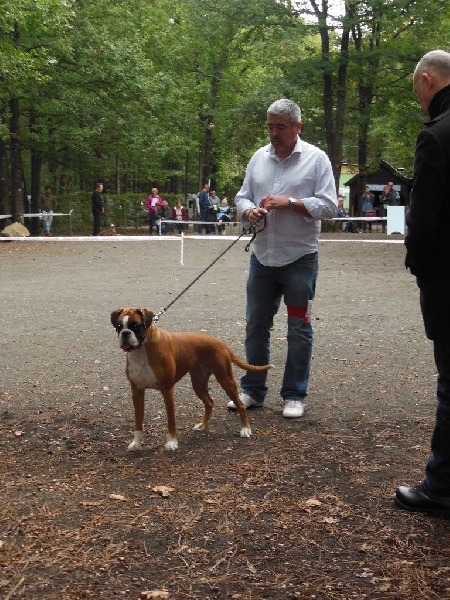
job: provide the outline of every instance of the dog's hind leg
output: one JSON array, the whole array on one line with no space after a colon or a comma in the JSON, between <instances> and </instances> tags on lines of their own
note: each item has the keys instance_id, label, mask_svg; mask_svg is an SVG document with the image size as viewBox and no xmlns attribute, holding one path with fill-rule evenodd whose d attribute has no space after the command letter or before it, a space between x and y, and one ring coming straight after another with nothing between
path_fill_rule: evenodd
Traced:
<instances>
[{"instance_id":1,"label":"dog's hind leg","mask_svg":"<svg viewBox=\"0 0 450 600\"><path fill-rule=\"evenodd\" d=\"M225 372L215 372L214 374L218 382L235 405L239 413L241 426L240 435L242 437L251 437L251 429L246 409L240 399L237 386L232 372L231 363Z\"/></svg>"},{"instance_id":2,"label":"dog's hind leg","mask_svg":"<svg viewBox=\"0 0 450 600\"><path fill-rule=\"evenodd\" d=\"M202 420L194 426L194 429L199 430L206 430L212 413L213 405L213 401L208 392L208 382L211 374L198 368L190 372L191 380L193 389L198 398L200 398L203 402L205 411Z\"/></svg>"},{"instance_id":3,"label":"dog's hind leg","mask_svg":"<svg viewBox=\"0 0 450 600\"><path fill-rule=\"evenodd\" d=\"M131 382L132 395L135 417L135 429L133 441L129 444L128 449L130 451L134 451L141 450L143 428L144 412L145 392L145 388L139 388L132 383Z\"/></svg>"}]
</instances>

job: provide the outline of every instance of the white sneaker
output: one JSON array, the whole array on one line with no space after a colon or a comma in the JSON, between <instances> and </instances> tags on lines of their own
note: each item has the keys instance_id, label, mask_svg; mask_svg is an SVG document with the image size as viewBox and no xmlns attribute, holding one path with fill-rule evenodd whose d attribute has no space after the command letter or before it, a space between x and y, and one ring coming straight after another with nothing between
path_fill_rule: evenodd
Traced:
<instances>
[{"instance_id":1,"label":"white sneaker","mask_svg":"<svg viewBox=\"0 0 450 600\"><path fill-rule=\"evenodd\" d=\"M283 417L288 418L297 418L301 417L304 413L304 403L299 400L286 400L284 404Z\"/></svg>"},{"instance_id":2,"label":"white sneaker","mask_svg":"<svg viewBox=\"0 0 450 600\"><path fill-rule=\"evenodd\" d=\"M257 402L250 396L244 392L242 392L238 395L241 401L246 409L259 408L263 408L263 402ZM231 401L227 405L227 409L235 411L237 410L235 403Z\"/></svg>"}]
</instances>

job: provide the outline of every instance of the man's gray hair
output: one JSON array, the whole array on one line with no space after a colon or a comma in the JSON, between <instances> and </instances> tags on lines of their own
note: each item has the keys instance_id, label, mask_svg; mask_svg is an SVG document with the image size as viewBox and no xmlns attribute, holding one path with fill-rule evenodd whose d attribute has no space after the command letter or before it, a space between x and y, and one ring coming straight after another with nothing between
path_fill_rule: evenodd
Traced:
<instances>
[{"instance_id":1,"label":"man's gray hair","mask_svg":"<svg viewBox=\"0 0 450 600\"><path fill-rule=\"evenodd\" d=\"M446 51L437 49L429 52L423 56L417 65L415 71L417 73L422 73L428 70L433 71L441 78L446 79L450 79L450 53Z\"/></svg>"},{"instance_id":2,"label":"man's gray hair","mask_svg":"<svg viewBox=\"0 0 450 600\"><path fill-rule=\"evenodd\" d=\"M290 123L295 124L301 122L301 112L300 107L296 103L291 100L282 98L276 101L271 104L268 109L266 113L273 115L279 115L288 114L290 118Z\"/></svg>"}]
</instances>

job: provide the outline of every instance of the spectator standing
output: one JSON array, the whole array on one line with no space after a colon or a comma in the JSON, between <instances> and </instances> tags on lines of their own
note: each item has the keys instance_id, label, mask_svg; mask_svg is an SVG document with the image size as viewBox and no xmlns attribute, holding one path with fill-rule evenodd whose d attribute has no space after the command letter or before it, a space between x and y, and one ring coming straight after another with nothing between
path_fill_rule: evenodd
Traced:
<instances>
[{"instance_id":1,"label":"spectator standing","mask_svg":"<svg viewBox=\"0 0 450 600\"><path fill-rule=\"evenodd\" d=\"M220 200L215 191L214 190L210 192L210 202L211 208L215 206L215 209L212 210L217 210L218 207L220 203Z\"/></svg>"},{"instance_id":2,"label":"spectator standing","mask_svg":"<svg viewBox=\"0 0 450 600\"><path fill-rule=\"evenodd\" d=\"M267 123L270 143L256 151L248 163L244 182L236 197L237 211L245 226L252 224L259 228L253 246L247 284L246 334L245 344L247 361L256 366L270 363L270 329L283 297L287 311L287 355L280 395L284 402L283 417L293 418L302 416L308 387L312 352L313 336L311 321L311 311L318 269L318 242L321 220L335 217L337 213L336 189L330 162L325 152L299 138L302 128L300 107L289 99L275 101L267 110ZM242 390L239 397L247 408L262 407L268 391L265 372L246 372L240 381ZM228 409L236 409L233 402L228 402Z\"/></svg>"},{"instance_id":3,"label":"spectator standing","mask_svg":"<svg viewBox=\"0 0 450 600\"><path fill-rule=\"evenodd\" d=\"M57 200L55 196L51 193L51 189L49 185L46 185L43 193L39 196L39 208L42 213L42 220L44 235L49 236L51 235L51 227L53 219L53 213L57 206Z\"/></svg>"},{"instance_id":4,"label":"spectator standing","mask_svg":"<svg viewBox=\"0 0 450 600\"><path fill-rule=\"evenodd\" d=\"M178 200L175 207L172 210L172 220L177 222L175 225L180 235L185 228L186 227L184 223L182 223L188 221L188 217L186 209L182 205L182 201Z\"/></svg>"},{"instance_id":5,"label":"spectator standing","mask_svg":"<svg viewBox=\"0 0 450 600\"><path fill-rule=\"evenodd\" d=\"M198 201L200 216L200 221L204 222L203 224L199 224L198 228L198 232L200 235L204 226L206 235L212 233L211 226L207 224L210 220L210 211L211 205L209 195L209 185L205 184L203 188L198 197Z\"/></svg>"},{"instance_id":6,"label":"spectator standing","mask_svg":"<svg viewBox=\"0 0 450 600\"><path fill-rule=\"evenodd\" d=\"M216 229L217 215L218 207L220 204L220 200L215 191L210 191L210 210L209 217L210 221L215 224L210 226L210 232L215 234Z\"/></svg>"},{"instance_id":7,"label":"spectator standing","mask_svg":"<svg viewBox=\"0 0 450 600\"><path fill-rule=\"evenodd\" d=\"M380 198L379 217L386 217L387 213L387 206L396 206L400 205L400 197L399 193L395 190L393 182L389 182L384 188ZM384 220L382 223L382 232L385 233L386 229L386 223Z\"/></svg>"},{"instance_id":8,"label":"spectator standing","mask_svg":"<svg viewBox=\"0 0 450 600\"><path fill-rule=\"evenodd\" d=\"M388 182L387 186L385 188L385 204L386 204L390 206L399 206L400 204L400 196L398 192L394 189L394 183L392 182Z\"/></svg>"},{"instance_id":9,"label":"spectator standing","mask_svg":"<svg viewBox=\"0 0 450 600\"><path fill-rule=\"evenodd\" d=\"M386 185L383 190L380 196L380 202L378 210L378 215L381 219L382 218L386 217L387 213L387 209L386 209L388 201L387 198L389 191L389 187ZM386 233L386 221L382 221L382 233Z\"/></svg>"},{"instance_id":10,"label":"spectator standing","mask_svg":"<svg viewBox=\"0 0 450 600\"><path fill-rule=\"evenodd\" d=\"M163 199L161 207L159 206L156 213L158 221L161 220L160 227L161 234L165 234L171 231L171 224L166 222L171 219L172 213L171 209L170 209L167 201Z\"/></svg>"},{"instance_id":11,"label":"spectator standing","mask_svg":"<svg viewBox=\"0 0 450 600\"><path fill-rule=\"evenodd\" d=\"M158 188L151 188L151 195L148 197L146 205L149 213L149 234L152 235L153 227L157 228L156 229L157 233L159 233L157 222L157 211L160 206L164 203L158 193Z\"/></svg>"},{"instance_id":12,"label":"spectator standing","mask_svg":"<svg viewBox=\"0 0 450 600\"><path fill-rule=\"evenodd\" d=\"M101 218L104 213L104 203L102 194L103 190L103 183L97 182L95 186L95 189L91 196L92 210L94 222L93 227L93 236L98 236L100 232L101 224Z\"/></svg>"},{"instance_id":13,"label":"spectator standing","mask_svg":"<svg viewBox=\"0 0 450 600\"><path fill-rule=\"evenodd\" d=\"M402 509L421 512L450 518L450 289L448 273L450 261L450 237L447 230L450 217L449 188L450 190L450 53L442 50L434 50L424 55L415 68L413 79L413 88L419 100L422 111L430 117L417 138L410 209L408 216L408 231L405 238L406 252L405 265L416 278L420 293L420 303L426 334L433 344L434 358L437 370L437 407L431 443L431 456L426 466L423 482L416 486L401 486L396 490L395 503ZM402 447L403 452L408 453L408 448Z\"/></svg>"},{"instance_id":14,"label":"spectator standing","mask_svg":"<svg viewBox=\"0 0 450 600\"><path fill-rule=\"evenodd\" d=\"M363 217L367 216L366 215L367 211L373 211L373 208L375 197L368 186L366 186L362 195L360 199L361 212ZM372 232L372 222L363 221L363 231L365 232L367 229L367 224L369 232Z\"/></svg>"}]
</instances>

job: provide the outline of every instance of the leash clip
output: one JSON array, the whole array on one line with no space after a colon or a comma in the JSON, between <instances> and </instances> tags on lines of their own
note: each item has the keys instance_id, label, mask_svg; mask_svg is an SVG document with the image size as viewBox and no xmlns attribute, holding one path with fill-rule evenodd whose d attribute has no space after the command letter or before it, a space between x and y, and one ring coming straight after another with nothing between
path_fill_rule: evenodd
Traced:
<instances>
[{"instance_id":1,"label":"leash clip","mask_svg":"<svg viewBox=\"0 0 450 600\"><path fill-rule=\"evenodd\" d=\"M155 314L152 320L152 323L155 325L157 325L160 316L165 314L165 310L163 306L156 314Z\"/></svg>"}]
</instances>

